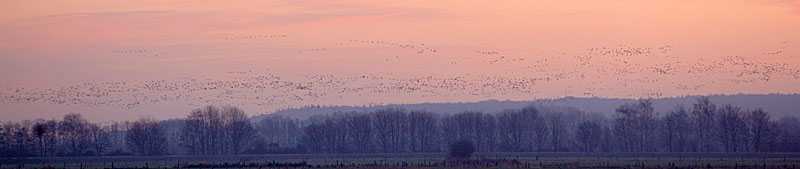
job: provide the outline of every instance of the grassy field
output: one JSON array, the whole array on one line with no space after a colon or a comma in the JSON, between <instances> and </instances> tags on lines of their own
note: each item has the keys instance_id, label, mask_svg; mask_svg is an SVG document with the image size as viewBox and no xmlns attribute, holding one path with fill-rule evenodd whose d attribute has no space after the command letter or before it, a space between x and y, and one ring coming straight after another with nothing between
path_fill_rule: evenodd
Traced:
<instances>
[{"instance_id":1,"label":"grassy field","mask_svg":"<svg viewBox=\"0 0 800 169\"><path fill-rule=\"evenodd\" d=\"M751 153L604 153L477 153L469 160L446 160L444 153L405 153L403 154L344 154L322 155L247 155L225 156L169 156L147 157L80 157L58 158L22 158L0 159L0 168L5 169L40 168L107 169L184 168L208 169L221 168L249 169L272 168L729 168L733 169L748 168L775 168L800 169L800 154L790 153L771 153L767 154Z\"/></svg>"}]
</instances>

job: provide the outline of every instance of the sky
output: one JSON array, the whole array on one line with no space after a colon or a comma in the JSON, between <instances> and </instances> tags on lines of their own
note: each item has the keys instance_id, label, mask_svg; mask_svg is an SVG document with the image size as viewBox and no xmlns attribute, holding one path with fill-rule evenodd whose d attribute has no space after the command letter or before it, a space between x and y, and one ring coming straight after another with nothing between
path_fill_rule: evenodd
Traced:
<instances>
[{"instance_id":1,"label":"sky","mask_svg":"<svg viewBox=\"0 0 800 169\"><path fill-rule=\"evenodd\" d=\"M0 4L0 119L13 120L59 118L70 112L81 113L91 121L122 121L147 116L163 119L185 117L190 110L206 105L236 105L252 115L311 105L373 105L432 102L472 102L490 99L505 100L527 100L564 97L647 98L677 97L685 95L795 93L800 89L800 0L616 1L425 1L421 0L383 1L300 0L284 1L237 1L233 2L158 0L126 1L110 0L42 1L5 0Z\"/></svg>"}]
</instances>

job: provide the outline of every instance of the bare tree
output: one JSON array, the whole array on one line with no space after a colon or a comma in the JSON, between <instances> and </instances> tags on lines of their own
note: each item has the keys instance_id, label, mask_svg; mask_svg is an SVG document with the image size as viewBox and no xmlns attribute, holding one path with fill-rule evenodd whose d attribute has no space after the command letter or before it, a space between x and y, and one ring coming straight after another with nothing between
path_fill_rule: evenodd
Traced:
<instances>
[{"instance_id":1,"label":"bare tree","mask_svg":"<svg viewBox=\"0 0 800 169\"><path fill-rule=\"evenodd\" d=\"M536 134L547 133L547 131L537 130L540 129L544 129L547 127L538 128L547 124L536 122L544 122L543 120L539 120L538 115L538 110L532 107L526 107L526 110L507 110L500 113L496 116L498 122L497 126L500 140L501 140L501 149L505 151L518 152L527 151L529 147L539 147L543 146L540 142L536 142L538 146L527 146L533 144L534 131ZM544 137L536 137L540 139Z\"/></svg>"},{"instance_id":2,"label":"bare tree","mask_svg":"<svg viewBox=\"0 0 800 169\"><path fill-rule=\"evenodd\" d=\"M599 147L601 152L610 152L614 151L616 143L614 137L614 133L611 128L611 127L605 124L601 124L602 130L602 135L600 141L600 145Z\"/></svg>"},{"instance_id":3,"label":"bare tree","mask_svg":"<svg viewBox=\"0 0 800 169\"><path fill-rule=\"evenodd\" d=\"M0 157L115 155L124 155L131 151L137 155L190 154L199 155L219 155L245 153L274 153L297 152L322 153L387 153L410 152L443 152L460 139L474 144L476 151L490 152L497 151L525 151L646 152L665 151L674 152L697 151L707 152L716 151L736 152L753 151L800 151L800 120L795 117L785 117L773 122L768 113L760 109L745 111L736 106L725 105L718 108L706 97L701 97L693 106L691 112L679 105L659 118L649 100L623 104L616 109L616 117L612 120L603 115L583 112L567 108L533 106L497 113L465 112L448 115L442 115L425 111L406 111L402 109L383 109L368 113L334 113L314 116L302 121L281 116L271 116L264 118L253 127L246 113L235 107L219 107L209 106L194 110L186 118L160 121L150 118L142 118L134 122L113 123L106 125L89 123L79 114L73 113L65 115L61 121L55 119L0 123ZM185 151L171 149L183 146ZM258 140L253 140L255 135L259 135ZM174 142L181 142L178 147Z\"/></svg>"},{"instance_id":4,"label":"bare tree","mask_svg":"<svg viewBox=\"0 0 800 169\"><path fill-rule=\"evenodd\" d=\"M526 124L517 111L513 110L507 110L502 112L497 115L498 120L503 122L498 124L501 142L501 149L504 151L516 152L523 151L523 144L525 131L523 126ZM454 138L452 138L447 140L449 140L453 142L458 141ZM447 122L443 120L443 124Z\"/></svg>"},{"instance_id":5,"label":"bare tree","mask_svg":"<svg viewBox=\"0 0 800 169\"><path fill-rule=\"evenodd\" d=\"M347 118L345 114L341 113L336 113L328 117L324 124L328 130L326 133L328 147L330 147L330 153L347 153L351 152L350 147L347 142L348 136L348 131L350 130L347 126L346 120Z\"/></svg>"},{"instance_id":6,"label":"bare tree","mask_svg":"<svg viewBox=\"0 0 800 169\"><path fill-rule=\"evenodd\" d=\"M416 152L429 152L433 151L436 143L437 129L437 120L431 112L423 111L411 111L409 114L410 132L409 134L411 142L410 143L411 151Z\"/></svg>"},{"instance_id":7,"label":"bare tree","mask_svg":"<svg viewBox=\"0 0 800 169\"><path fill-rule=\"evenodd\" d=\"M49 128L44 120L43 120L36 122L37 123L33 126L33 130L34 134L37 138L37 155L40 156L45 156L46 152L45 143L46 137L48 137L48 132L54 129Z\"/></svg>"},{"instance_id":8,"label":"bare tree","mask_svg":"<svg viewBox=\"0 0 800 169\"><path fill-rule=\"evenodd\" d=\"M376 142L379 146L382 152L391 153L402 152L403 145L405 142L407 132L403 132L407 126L407 114L405 110L399 109L386 109L384 110L379 110L373 113L374 118L372 126L374 126L376 137L377 138Z\"/></svg>"},{"instance_id":9,"label":"bare tree","mask_svg":"<svg viewBox=\"0 0 800 169\"><path fill-rule=\"evenodd\" d=\"M58 143L59 139L58 133L59 121L55 119L50 119L52 120L48 120L43 123L46 129L47 129L44 133L42 139L43 137L44 142L43 146L44 152L43 156L56 156L57 148Z\"/></svg>"},{"instance_id":10,"label":"bare tree","mask_svg":"<svg viewBox=\"0 0 800 169\"><path fill-rule=\"evenodd\" d=\"M159 122L152 118L141 118L133 123L128 131L126 135L126 141L128 146L135 154L147 156L160 155L164 154L166 147L166 137L164 132L159 126Z\"/></svg>"},{"instance_id":11,"label":"bare tree","mask_svg":"<svg viewBox=\"0 0 800 169\"><path fill-rule=\"evenodd\" d=\"M485 114L481 121L482 127L479 132L480 132L480 137L484 146L484 147L479 148L486 152L492 152L497 151L497 145L498 131L497 122L495 116L492 114L487 114L489 113Z\"/></svg>"},{"instance_id":12,"label":"bare tree","mask_svg":"<svg viewBox=\"0 0 800 169\"><path fill-rule=\"evenodd\" d=\"M753 151L759 152L766 151L764 145L766 144L767 138L773 130L770 125L770 118L769 114L761 109L757 109L749 113L747 120L752 138Z\"/></svg>"},{"instance_id":13,"label":"bare tree","mask_svg":"<svg viewBox=\"0 0 800 169\"><path fill-rule=\"evenodd\" d=\"M615 136L619 139L623 146L623 151L632 152L648 152L655 151L655 147L651 143L655 142L655 130L657 126L653 109L652 104L649 100L639 100L639 102L634 104L627 103L622 105L616 109L617 114L617 118L614 124L614 128Z\"/></svg>"},{"instance_id":14,"label":"bare tree","mask_svg":"<svg viewBox=\"0 0 800 169\"><path fill-rule=\"evenodd\" d=\"M305 135L301 140L301 141L311 153L345 153L350 152L347 142L348 137L348 129L344 115L340 113L336 113L331 115L320 115L312 116L309 121L311 124L304 127Z\"/></svg>"},{"instance_id":15,"label":"bare tree","mask_svg":"<svg viewBox=\"0 0 800 169\"><path fill-rule=\"evenodd\" d=\"M687 143L689 138L690 132L690 124L688 112L686 110L683 106L676 106L674 110L665 115L660 121L660 126L661 136L667 151L672 152L681 152L688 151Z\"/></svg>"},{"instance_id":16,"label":"bare tree","mask_svg":"<svg viewBox=\"0 0 800 169\"><path fill-rule=\"evenodd\" d=\"M349 127L348 134L349 138L352 142L353 148L355 152L364 153L369 153L374 151L374 146L372 140L373 136L373 132L371 124L372 119L369 114L353 114L348 117L347 121L348 129Z\"/></svg>"},{"instance_id":17,"label":"bare tree","mask_svg":"<svg viewBox=\"0 0 800 169\"><path fill-rule=\"evenodd\" d=\"M255 133L255 131L249 121L247 116L244 111L238 108L234 107L224 107L221 114L224 125L225 138L224 141L230 148L230 150L225 152L229 152L233 154L238 154L243 151L243 147L247 147L252 140Z\"/></svg>"},{"instance_id":18,"label":"bare tree","mask_svg":"<svg viewBox=\"0 0 800 169\"><path fill-rule=\"evenodd\" d=\"M567 131L568 129L566 116L560 112L550 112L545 115L547 122L550 135L550 144L552 147L552 151L562 151L563 147L563 143L567 137Z\"/></svg>"},{"instance_id":19,"label":"bare tree","mask_svg":"<svg viewBox=\"0 0 800 169\"><path fill-rule=\"evenodd\" d=\"M745 140L746 128L746 124L743 118L743 114L740 108L732 106L728 104L719 109L718 118L718 128L717 133L720 141L721 141L725 151L728 152L737 152L741 151L741 145Z\"/></svg>"},{"instance_id":20,"label":"bare tree","mask_svg":"<svg viewBox=\"0 0 800 169\"><path fill-rule=\"evenodd\" d=\"M205 127L201 118L202 114L198 111L194 111L190 116L186 118L182 132L181 141L182 141L182 145L186 148L188 153L193 155L197 155L204 154L204 135Z\"/></svg>"},{"instance_id":21,"label":"bare tree","mask_svg":"<svg viewBox=\"0 0 800 169\"><path fill-rule=\"evenodd\" d=\"M9 126L6 125L2 123L0 123L0 155L5 156L3 157L8 157L10 156L8 151L11 149L10 146L9 142L11 135L10 137L9 130Z\"/></svg>"},{"instance_id":22,"label":"bare tree","mask_svg":"<svg viewBox=\"0 0 800 169\"><path fill-rule=\"evenodd\" d=\"M603 132L601 125L596 121L585 121L580 123L576 132L577 138L579 142L583 145L581 149L586 152L594 152L596 147L599 145Z\"/></svg>"},{"instance_id":23,"label":"bare tree","mask_svg":"<svg viewBox=\"0 0 800 169\"><path fill-rule=\"evenodd\" d=\"M534 151L544 151L549 133L548 131L549 131L548 125L546 119L539 117L538 118L538 113L533 123L533 131L535 132L535 136L533 142L536 146L536 150L531 150Z\"/></svg>"},{"instance_id":24,"label":"bare tree","mask_svg":"<svg viewBox=\"0 0 800 169\"><path fill-rule=\"evenodd\" d=\"M546 136L548 135L547 126L546 120L540 117L540 112L538 108L533 105L522 107L519 111L521 119L524 123L522 126L525 131L522 136L525 143L522 144L527 144L527 151L541 151L545 145Z\"/></svg>"},{"instance_id":25,"label":"bare tree","mask_svg":"<svg viewBox=\"0 0 800 169\"><path fill-rule=\"evenodd\" d=\"M477 147L483 147L483 143L482 143L480 138L479 131L481 127L481 121L484 113L478 112L465 112L463 113L459 113L454 115L448 118L453 118L454 124L456 126L449 126L447 127L457 128L456 133L458 140L467 140L477 145Z\"/></svg>"},{"instance_id":26,"label":"bare tree","mask_svg":"<svg viewBox=\"0 0 800 169\"><path fill-rule=\"evenodd\" d=\"M102 155L106 150L110 142L109 128L105 126L101 126L97 124L91 124L87 126L89 131L90 146L93 151L94 155L97 156Z\"/></svg>"},{"instance_id":27,"label":"bare tree","mask_svg":"<svg viewBox=\"0 0 800 169\"><path fill-rule=\"evenodd\" d=\"M442 140L442 144L439 146L446 146L443 148L449 148L450 144L454 143L455 142L460 138L459 132L460 130L456 127L458 126L456 120L450 116L446 116L441 119L440 124L440 136Z\"/></svg>"},{"instance_id":28,"label":"bare tree","mask_svg":"<svg viewBox=\"0 0 800 169\"><path fill-rule=\"evenodd\" d=\"M15 123L9 122L2 125L0 132L0 151L0 156L11 157L22 157L35 155L31 149L36 144L33 144L34 137L30 131L33 125L30 121L24 121L21 123Z\"/></svg>"},{"instance_id":29,"label":"bare tree","mask_svg":"<svg viewBox=\"0 0 800 169\"><path fill-rule=\"evenodd\" d=\"M63 120L59 123L59 135L63 136L64 148L67 154L74 156L82 156L88 149L90 145L89 138L89 134L88 123L80 114L74 113L70 113L65 115Z\"/></svg>"},{"instance_id":30,"label":"bare tree","mask_svg":"<svg viewBox=\"0 0 800 169\"><path fill-rule=\"evenodd\" d=\"M267 144L275 143L281 146L293 146L297 144L299 138L302 134L302 130L296 120L280 115L270 116L263 119L257 123L257 130L261 137L264 138Z\"/></svg>"},{"instance_id":31,"label":"bare tree","mask_svg":"<svg viewBox=\"0 0 800 169\"><path fill-rule=\"evenodd\" d=\"M704 96L697 99L697 102L693 104L692 118L693 122L693 128L695 128L697 146L697 150L703 152L711 152L716 150L714 133L716 126L716 115L717 109L715 104L707 97Z\"/></svg>"},{"instance_id":32,"label":"bare tree","mask_svg":"<svg viewBox=\"0 0 800 169\"><path fill-rule=\"evenodd\" d=\"M192 111L186 120L184 128L183 140L184 144L191 154L213 155L220 154L222 148L223 132L223 122L220 113L220 109L214 106L206 106L206 107Z\"/></svg>"},{"instance_id":33,"label":"bare tree","mask_svg":"<svg viewBox=\"0 0 800 169\"><path fill-rule=\"evenodd\" d=\"M778 135L777 133L778 139L778 150L786 152L796 152L800 151L800 120L796 117L783 117L777 121L776 126L780 130Z\"/></svg>"},{"instance_id":34,"label":"bare tree","mask_svg":"<svg viewBox=\"0 0 800 169\"><path fill-rule=\"evenodd\" d=\"M313 153L325 153L330 152L328 147L326 145L326 136L325 136L328 131L323 124L310 124L303 128L305 134L302 136L301 141L302 145L306 148L308 152Z\"/></svg>"},{"instance_id":35,"label":"bare tree","mask_svg":"<svg viewBox=\"0 0 800 169\"><path fill-rule=\"evenodd\" d=\"M494 116L485 114L480 112L463 112L445 118L445 120L450 121L441 127L452 128L456 130L449 130L455 135L454 140L448 140L448 145L455 143L449 141L466 140L473 142L476 146L476 150L479 151L486 152L491 151L496 127Z\"/></svg>"}]
</instances>

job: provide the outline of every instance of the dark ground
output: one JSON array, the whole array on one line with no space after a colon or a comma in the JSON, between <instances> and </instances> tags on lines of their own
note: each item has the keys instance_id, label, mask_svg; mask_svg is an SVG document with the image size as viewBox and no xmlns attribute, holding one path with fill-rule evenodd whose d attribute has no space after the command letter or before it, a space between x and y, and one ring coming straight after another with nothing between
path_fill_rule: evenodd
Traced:
<instances>
[{"instance_id":1,"label":"dark ground","mask_svg":"<svg viewBox=\"0 0 800 169\"><path fill-rule=\"evenodd\" d=\"M39 168L110 169L185 168L207 169L224 168L247 169L276 168L729 168L733 169L746 168L784 168L791 169L800 168L800 153L477 153L470 159L446 160L446 153L399 153L397 154L299 154L277 155L246 155L224 156L164 156L144 157L140 156L84 157L22 158L0 159L0 168L5 169Z\"/></svg>"}]
</instances>

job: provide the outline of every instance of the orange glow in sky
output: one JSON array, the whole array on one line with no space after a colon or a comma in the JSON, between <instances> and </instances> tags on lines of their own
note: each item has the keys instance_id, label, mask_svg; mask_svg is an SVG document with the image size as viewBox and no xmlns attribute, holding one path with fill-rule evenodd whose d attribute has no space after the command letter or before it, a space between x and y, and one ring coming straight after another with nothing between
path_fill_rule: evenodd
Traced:
<instances>
[{"instance_id":1,"label":"orange glow in sky","mask_svg":"<svg viewBox=\"0 0 800 169\"><path fill-rule=\"evenodd\" d=\"M209 104L228 104L240 106L251 114L268 113L278 109L311 105L361 105L403 103L477 101L489 99L510 100L529 100L541 98L579 97L650 98L691 95L751 93L799 93L800 80L800 1L767 0L655 1L407 1L344 1L314 0L284 1L188 1L153 0L133 1L99 0L55 1L4 0L0 2L0 95L0 119L23 119L59 117L68 112L84 112L91 120L134 119L144 114L164 118L182 117L192 108Z\"/></svg>"}]
</instances>

